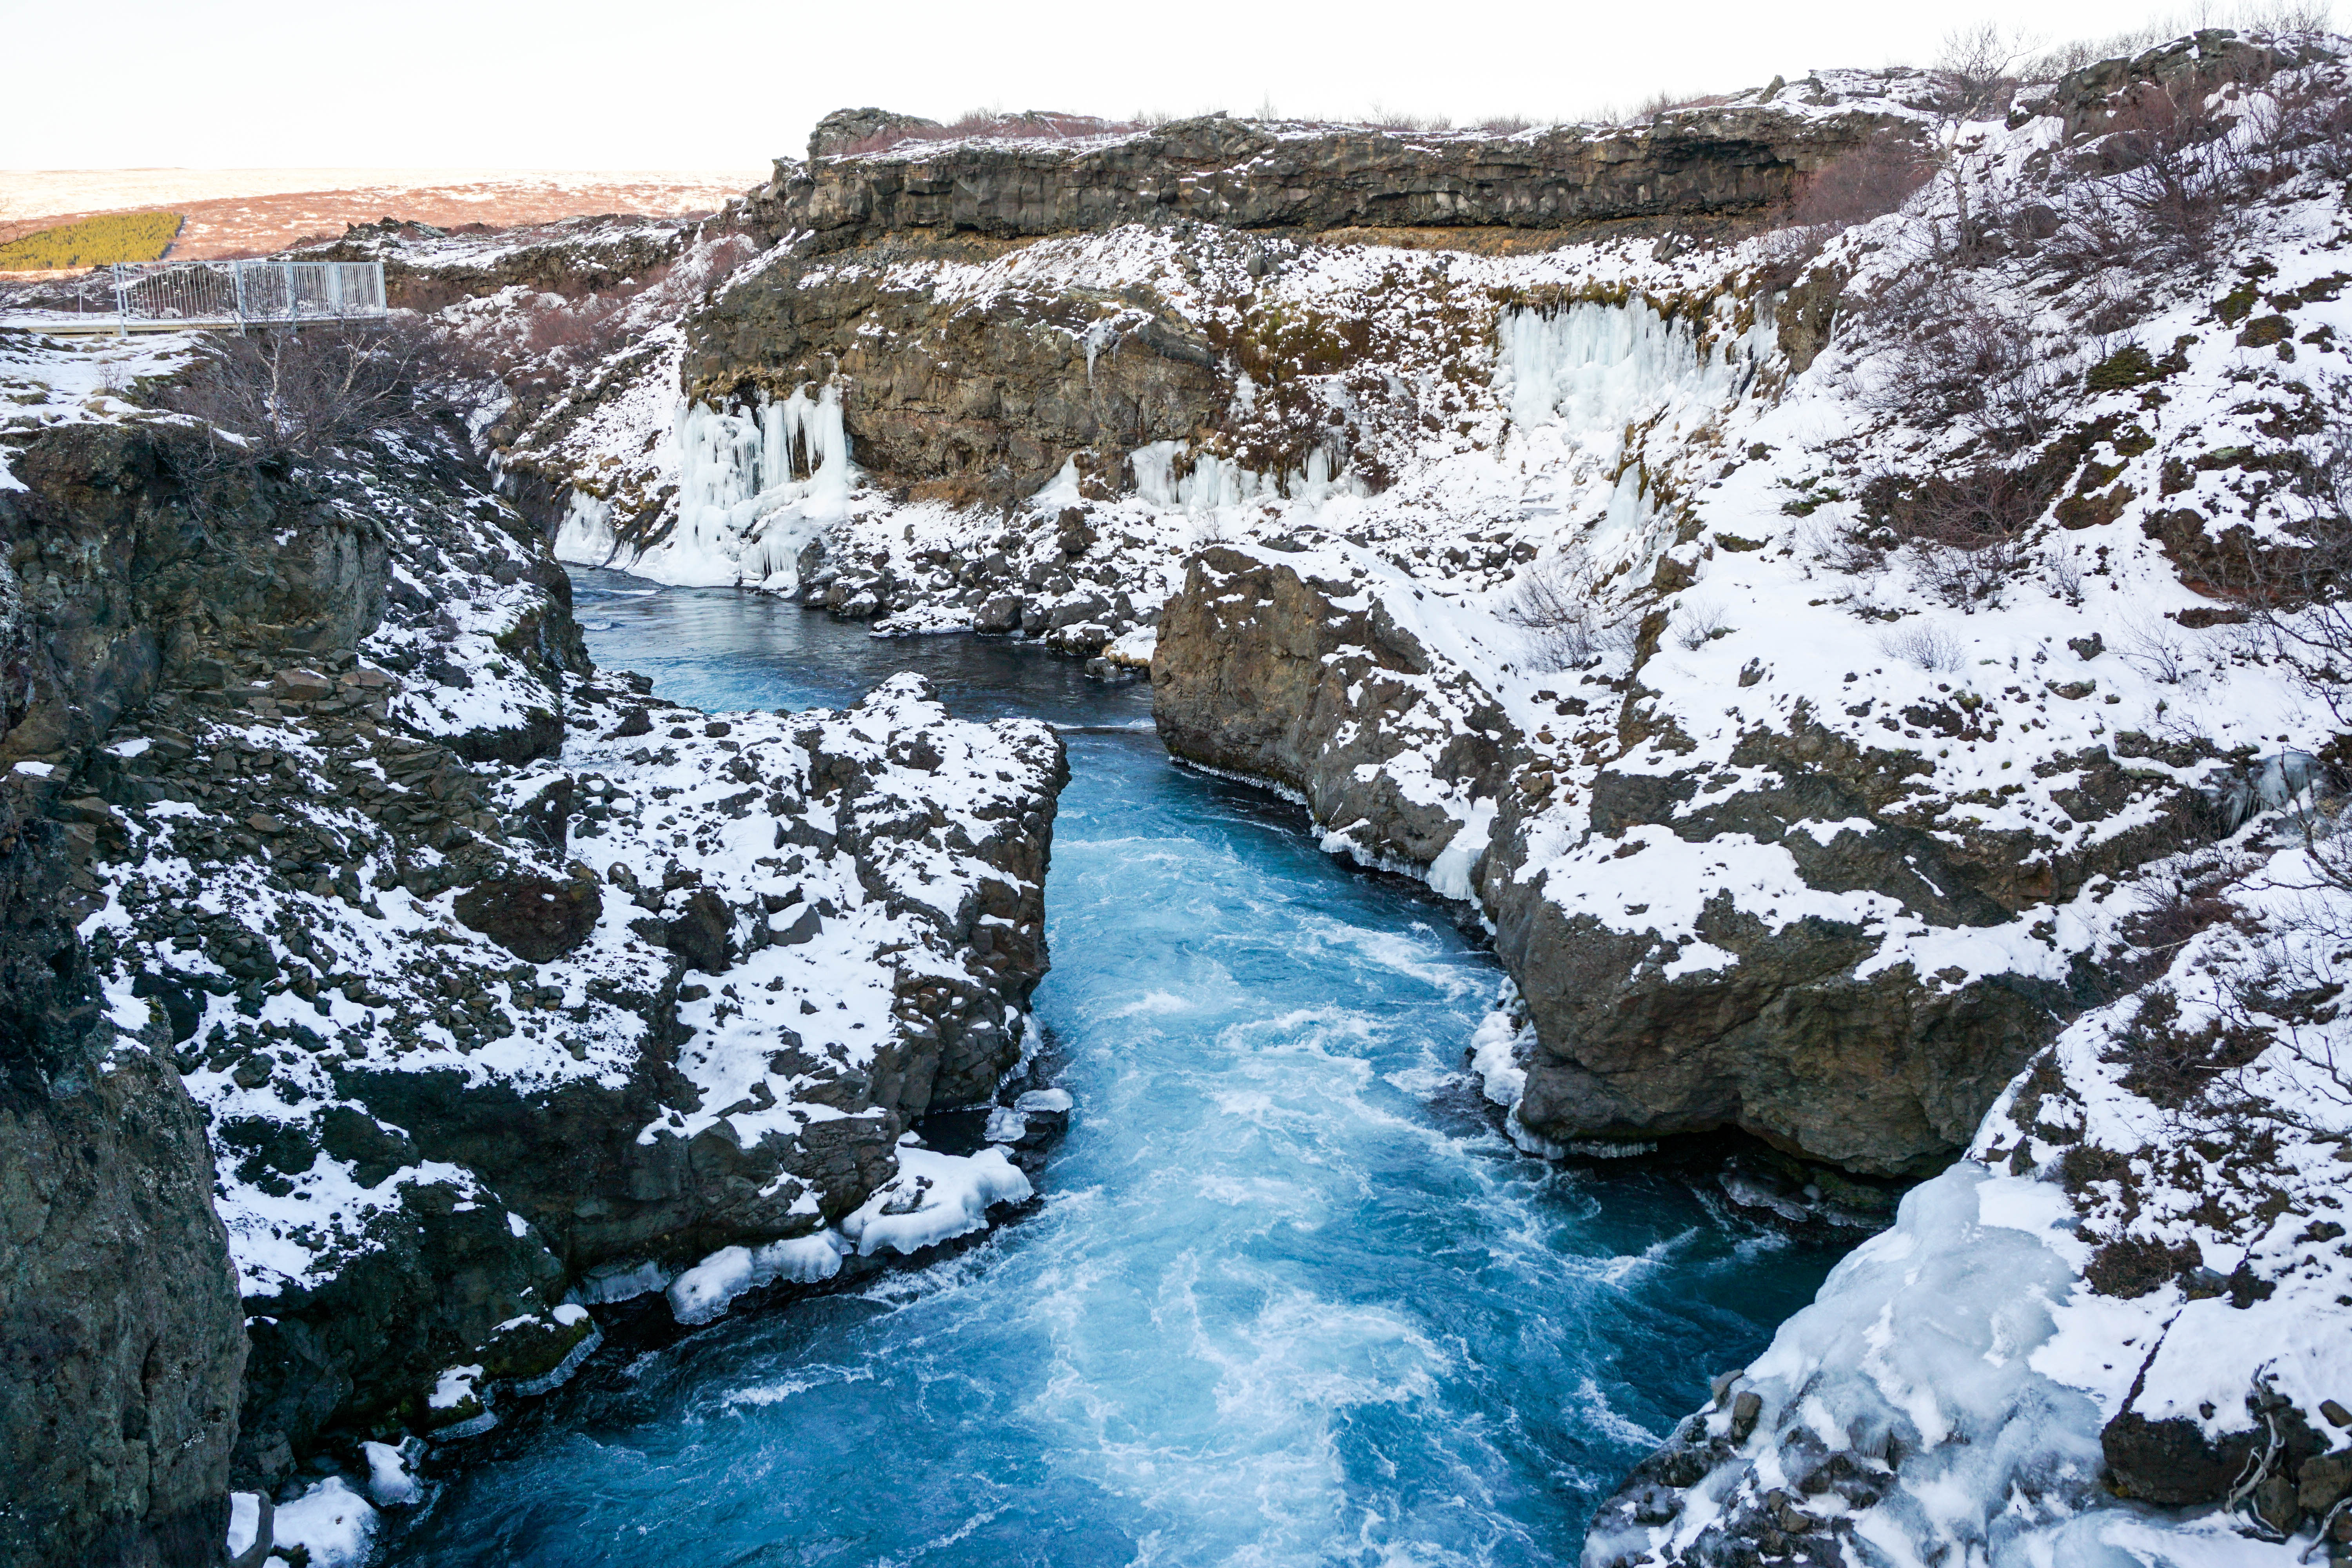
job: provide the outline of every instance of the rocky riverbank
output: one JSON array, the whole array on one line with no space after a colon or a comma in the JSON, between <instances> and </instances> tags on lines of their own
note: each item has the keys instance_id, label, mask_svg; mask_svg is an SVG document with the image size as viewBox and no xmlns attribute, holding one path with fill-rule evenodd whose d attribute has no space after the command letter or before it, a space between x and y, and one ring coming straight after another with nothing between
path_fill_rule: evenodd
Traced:
<instances>
[{"instance_id":1,"label":"rocky riverbank","mask_svg":"<svg viewBox=\"0 0 2352 1568\"><path fill-rule=\"evenodd\" d=\"M6 433L12 697L0 753L11 793L11 1009L27 1022L9 1081L20 1168L39 1173L68 1144L114 1152L97 1170L19 1194L9 1340L52 1348L7 1391L11 1472L45 1478L12 1502L40 1545L151 1542L152 1561L209 1562L228 1527L227 1483L289 1499L322 1472L369 1473L361 1447L464 1435L573 1367L596 1331L590 1307L687 1279L672 1310L699 1321L762 1278L824 1279L848 1255L916 1251L1030 1189L1002 1152L959 1159L901 1147L910 1121L935 1108L990 1101L1030 1041L1024 1003L1045 967L1042 900L1063 752L1045 725L951 721L919 681L898 679L841 713L703 715L654 699L645 679L594 672L579 644L565 579L452 432L388 441L360 461L204 466L186 420L159 412L192 352L183 343L79 350L26 341L5 349L18 411ZM213 1287L125 1296L121 1281L161 1277Z\"/></svg>"},{"instance_id":2,"label":"rocky riverbank","mask_svg":"<svg viewBox=\"0 0 2352 1568\"><path fill-rule=\"evenodd\" d=\"M1408 148L1218 121L1061 149L915 141L786 167L741 215L771 246L685 325L675 423L571 458L604 476L547 512L563 552L672 580L755 584L895 632L961 627L1042 638L1108 675L1147 667L1171 752L1297 793L1333 850L1422 875L1488 921L1519 995L1474 1042L1475 1067L1528 1148L1635 1151L1678 1134L1737 1127L1822 1169L1934 1182L1599 1522L1594 1563L1942 1552L2116 1548L2137 1525L2116 1494L2208 1511L2130 1539L2173 1561L2210 1534L2329 1530L2337 1362L2303 1349L2341 1328L2326 1254L2341 1098L2294 1066L2333 1022L2326 921L2272 896L2332 821L2338 735L2320 572L2340 523L2344 41L2210 32L2032 85L1830 75L1727 107L1751 132L1795 95L1826 153L1808 195L1881 184L1861 205L1741 238L1707 216L1769 200L1737 151L1696 185L1675 234L1594 237L1588 209L1488 180L1512 149L1474 137ZM1925 1362L1888 1376L1942 1405L1807 1395L1866 1373L1882 1310L1972 1344L2060 1346L2002 1382ZM1936 1286L1976 1276L2028 1283L2054 1316ZM2216 1119L2191 1170L2167 1153L2162 1118ZM1870 138L1887 132L1942 153L1870 175ZM1544 249L1496 242L1520 222L1562 225ZM1276 165L1296 174L1296 200L1246 184ZM2271 958L2205 952L2231 931ZM1377 209L1422 232L1365 234Z\"/></svg>"}]
</instances>

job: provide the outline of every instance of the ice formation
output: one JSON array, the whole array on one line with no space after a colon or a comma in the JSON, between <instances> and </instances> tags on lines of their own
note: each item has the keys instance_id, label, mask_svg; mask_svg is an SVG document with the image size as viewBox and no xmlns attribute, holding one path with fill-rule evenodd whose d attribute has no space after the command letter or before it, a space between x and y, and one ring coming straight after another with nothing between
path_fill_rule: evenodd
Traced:
<instances>
[{"instance_id":1,"label":"ice formation","mask_svg":"<svg viewBox=\"0 0 2352 1568\"><path fill-rule=\"evenodd\" d=\"M744 412L725 412L694 400L677 405L674 431L679 490L669 531L643 547L617 543L609 503L575 489L554 542L559 558L584 564L611 565L654 580L680 585L754 587L787 593L798 585L797 563L801 552L825 529L845 520L855 475L836 385L827 381L813 395L802 386L780 400L761 390Z\"/></svg>"},{"instance_id":2,"label":"ice formation","mask_svg":"<svg viewBox=\"0 0 2352 1568\"><path fill-rule=\"evenodd\" d=\"M698 1325L722 1316L737 1297L758 1287L781 1280L810 1285L832 1279L839 1272L844 1247L838 1234L826 1229L807 1237L782 1240L751 1248L738 1246L721 1249L679 1275L668 1287L667 1296L674 1317L680 1324Z\"/></svg>"},{"instance_id":3,"label":"ice formation","mask_svg":"<svg viewBox=\"0 0 2352 1568\"><path fill-rule=\"evenodd\" d=\"M999 1204L1025 1202L1033 1194L1029 1179L999 1147L990 1146L971 1156L954 1156L911 1146L900 1148L898 1173L876 1192L864 1206L842 1221L841 1231L863 1257L886 1249L904 1256L985 1227L987 1210Z\"/></svg>"}]
</instances>

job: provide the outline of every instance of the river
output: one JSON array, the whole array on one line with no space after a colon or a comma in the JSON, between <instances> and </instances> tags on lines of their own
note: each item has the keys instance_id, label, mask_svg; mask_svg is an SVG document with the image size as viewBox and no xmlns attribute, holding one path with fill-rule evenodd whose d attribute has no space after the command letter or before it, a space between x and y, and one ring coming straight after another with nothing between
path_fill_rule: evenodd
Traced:
<instances>
[{"instance_id":1,"label":"river","mask_svg":"<svg viewBox=\"0 0 2352 1568\"><path fill-rule=\"evenodd\" d=\"M1036 715L1065 728L1072 757L1047 888L1053 969L1034 1002L1076 1117L1041 1179L1042 1205L965 1252L842 1294L729 1318L653 1352L604 1358L495 1452L461 1470L390 1545L392 1561L422 1565L724 1564L1547 1564L1574 1562L1593 1504L1817 1287L1838 1254L1742 1218L1696 1173L1646 1162L1559 1167L1521 1155L1496 1131L1460 1059L1502 976L1435 900L1396 880L1358 875L1318 851L1299 811L1262 792L1173 766L1150 729L1147 686L1107 687L1038 649L961 637L883 640L770 598L578 573L578 609L598 662L649 673L664 696L706 708L841 705L897 669L925 672L960 716Z\"/></svg>"}]
</instances>

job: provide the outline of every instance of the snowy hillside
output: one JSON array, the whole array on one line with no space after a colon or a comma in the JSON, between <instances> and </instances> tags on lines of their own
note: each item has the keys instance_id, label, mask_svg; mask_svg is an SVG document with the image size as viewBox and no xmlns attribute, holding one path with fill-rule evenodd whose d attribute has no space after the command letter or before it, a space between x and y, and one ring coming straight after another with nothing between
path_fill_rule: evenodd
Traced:
<instances>
[{"instance_id":1,"label":"snowy hillside","mask_svg":"<svg viewBox=\"0 0 2352 1568\"><path fill-rule=\"evenodd\" d=\"M1995 1557L2285 1555L2344 1523L2347 1304L2336 1282L2347 1098L2335 1067L2342 657L2332 585L2343 534L2351 137L2342 39L2210 34L2034 86L1853 77L1829 94L1889 129L1816 179L1781 227L1433 250L1175 226L812 254L789 234L672 332L688 399L647 372L564 449L576 483L561 504L560 553L675 582L758 585L901 633L973 627L1151 672L1171 748L1303 794L1334 851L1419 872L1489 919L1522 996L1479 1037L1478 1067L1529 1147L1628 1147L1728 1125L1850 1172L1936 1176L1601 1520L1591 1560Z\"/></svg>"}]
</instances>

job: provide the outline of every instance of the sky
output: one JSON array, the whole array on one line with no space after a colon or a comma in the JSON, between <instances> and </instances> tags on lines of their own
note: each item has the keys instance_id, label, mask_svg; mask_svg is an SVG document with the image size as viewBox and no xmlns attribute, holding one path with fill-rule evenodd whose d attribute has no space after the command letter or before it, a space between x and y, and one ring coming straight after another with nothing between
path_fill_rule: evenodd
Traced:
<instances>
[{"instance_id":1,"label":"sky","mask_svg":"<svg viewBox=\"0 0 2352 1568\"><path fill-rule=\"evenodd\" d=\"M1376 109L1473 121L1508 113L1538 121L1584 117L1608 104L1632 109L1659 90L1683 95L1738 89L1820 67L1929 63L1954 26L1989 20L2055 42L2142 26L2158 7L2116 0L1915 4L1834 0L1765 5L1750 0L1192 0L1171 6L1105 0L866 0L855 4L682 0L621 5L604 0L420 0L278 7L204 0L110 0L100 14L45 0L0 0L0 50L11 62L0 169L341 166L582 169L757 169L777 154L800 155L811 123L834 107L871 105L946 120L974 108L1129 115L1142 110L1360 117Z\"/></svg>"}]
</instances>

